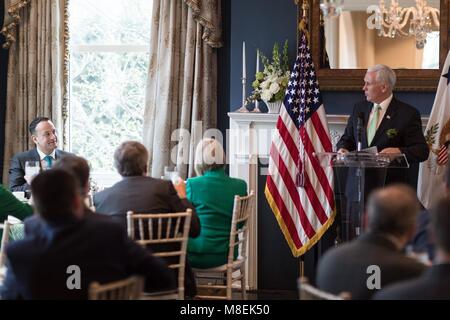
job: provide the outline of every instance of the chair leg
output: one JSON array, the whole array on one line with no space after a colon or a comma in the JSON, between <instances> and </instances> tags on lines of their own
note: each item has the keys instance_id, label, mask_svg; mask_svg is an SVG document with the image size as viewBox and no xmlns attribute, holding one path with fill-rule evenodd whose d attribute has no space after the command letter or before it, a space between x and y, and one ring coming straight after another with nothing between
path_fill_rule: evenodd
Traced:
<instances>
[{"instance_id":1,"label":"chair leg","mask_svg":"<svg viewBox=\"0 0 450 320\"><path fill-rule=\"evenodd\" d=\"M241 286L242 298L243 300L247 300L246 284L246 280L245 265L244 268L241 268L242 277L241 280Z\"/></svg>"},{"instance_id":2,"label":"chair leg","mask_svg":"<svg viewBox=\"0 0 450 320\"><path fill-rule=\"evenodd\" d=\"M227 300L231 300L232 298L232 283L233 285L232 278L232 271L230 267L228 267L227 274L227 287L226 292Z\"/></svg>"}]
</instances>

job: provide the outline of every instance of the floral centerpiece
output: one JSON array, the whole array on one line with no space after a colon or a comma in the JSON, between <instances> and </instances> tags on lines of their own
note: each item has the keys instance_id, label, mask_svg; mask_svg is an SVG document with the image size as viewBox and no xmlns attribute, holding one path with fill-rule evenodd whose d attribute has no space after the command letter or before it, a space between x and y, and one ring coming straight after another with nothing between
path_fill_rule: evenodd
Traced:
<instances>
[{"instance_id":1,"label":"floral centerpiece","mask_svg":"<svg viewBox=\"0 0 450 320\"><path fill-rule=\"evenodd\" d=\"M278 113L288 85L290 75L288 57L288 41L286 40L281 57L278 43L274 44L272 55L272 61L260 52L261 60L264 66L264 70L261 72L257 72L255 76L256 80L252 83L253 91L247 99L247 102L258 100L262 100L267 104L270 113Z\"/></svg>"}]
</instances>

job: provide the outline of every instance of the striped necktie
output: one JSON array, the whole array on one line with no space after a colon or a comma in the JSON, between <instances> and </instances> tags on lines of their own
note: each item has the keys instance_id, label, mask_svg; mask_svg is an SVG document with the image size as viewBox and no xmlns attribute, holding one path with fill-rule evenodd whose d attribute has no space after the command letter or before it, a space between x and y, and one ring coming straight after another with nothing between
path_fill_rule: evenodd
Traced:
<instances>
[{"instance_id":1,"label":"striped necktie","mask_svg":"<svg viewBox=\"0 0 450 320\"><path fill-rule=\"evenodd\" d=\"M370 123L368 124L367 133L368 145L371 145L373 139L377 130L377 127L379 119L381 107L379 104L374 104L373 109L374 107L372 117Z\"/></svg>"}]
</instances>

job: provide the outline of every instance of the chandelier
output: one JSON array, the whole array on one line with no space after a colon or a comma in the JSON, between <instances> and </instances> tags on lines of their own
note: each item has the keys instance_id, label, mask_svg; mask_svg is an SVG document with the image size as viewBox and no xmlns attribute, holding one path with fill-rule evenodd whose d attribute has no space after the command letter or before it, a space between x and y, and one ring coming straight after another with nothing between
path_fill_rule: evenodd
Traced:
<instances>
[{"instance_id":1,"label":"chandelier","mask_svg":"<svg viewBox=\"0 0 450 320\"><path fill-rule=\"evenodd\" d=\"M341 13L344 0L322 0L320 4L320 7L323 13L323 16L326 18L336 17Z\"/></svg>"},{"instance_id":2,"label":"chandelier","mask_svg":"<svg viewBox=\"0 0 450 320\"><path fill-rule=\"evenodd\" d=\"M402 8L397 0L391 0L391 6L386 8L384 0L380 0L378 7L375 11L375 27L378 31L379 36L394 38L396 36L414 36L416 39L416 47L419 49L423 49L426 43L427 36L432 30L432 26L435 25L439 29L439 18L440 14L439 9L428 6L427 1L425 0L415 0L416 6Z\"/></svg>"}]
</instances>

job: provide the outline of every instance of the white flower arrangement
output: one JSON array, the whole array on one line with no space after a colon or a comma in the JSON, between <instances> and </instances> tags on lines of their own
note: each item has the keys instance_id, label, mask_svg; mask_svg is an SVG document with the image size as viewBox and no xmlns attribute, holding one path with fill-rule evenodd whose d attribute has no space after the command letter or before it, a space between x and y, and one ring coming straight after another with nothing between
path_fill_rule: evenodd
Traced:
<instances>
[{"instance_id":1,"label":"white flower arrangement","mask_svg":"<svg viewBox=\"0 0 450 320\"><path fill-rule=\"evenodd\" d=\"M282 100L284 98L288 83L290 74L288 60L288 42L286 39L283 50L283 61L281 61L281 57L279 51L279 47L278 43L275 43L273 48L272 61L270 62L268 58L260 52L261 60L264 66L264 71L256 73L254 82L252 83L253 91L247 99L247 103L257 100L262 100L265 102L274 102Z\"/></svg>"}]
</instances>

